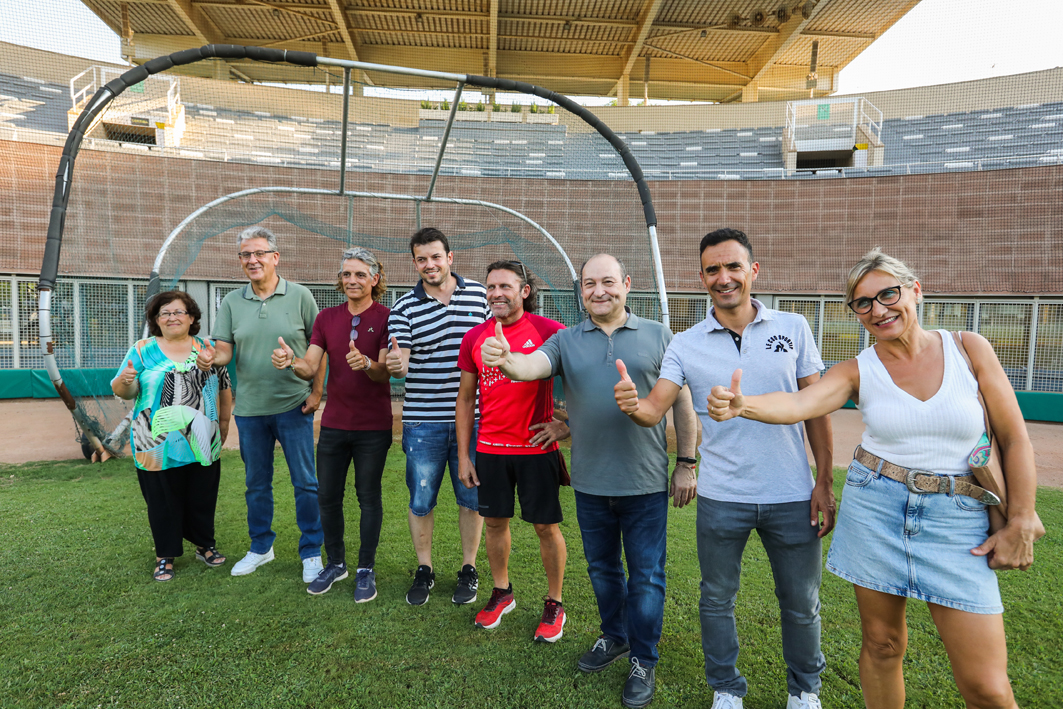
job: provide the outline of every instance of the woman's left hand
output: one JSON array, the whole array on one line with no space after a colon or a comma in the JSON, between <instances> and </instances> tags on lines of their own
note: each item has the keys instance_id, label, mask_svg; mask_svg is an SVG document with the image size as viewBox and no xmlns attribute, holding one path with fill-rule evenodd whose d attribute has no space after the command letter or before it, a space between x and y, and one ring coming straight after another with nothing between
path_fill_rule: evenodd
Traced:
<instances>
[{"instance_id":1,"label":"woman's left hand","mask_svg":"<svg viewBox=\"0 0 1063 709\"><path fill-rule=\"evenodd\" d=\"M1046 533L1039 517L1035 512L1028 515L1011 517L1006 525L979 546L970 551L977 556L986 556L990 569L1009 570L1015 569L1028 570L1034 561L1033 543Z\"/></svg>"}]
</instances>

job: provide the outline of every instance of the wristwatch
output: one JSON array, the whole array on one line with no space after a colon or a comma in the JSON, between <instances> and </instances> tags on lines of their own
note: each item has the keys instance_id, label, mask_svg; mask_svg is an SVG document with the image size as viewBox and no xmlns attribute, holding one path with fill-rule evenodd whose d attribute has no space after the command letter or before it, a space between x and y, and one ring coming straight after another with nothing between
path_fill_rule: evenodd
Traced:
<instances>
[{"instance_id":1,"label":"wristwatch","mask_svg":"<svg viewBox=\"0 0 1063 709\"><path fill-rule=\"evenodd\" d=\"M697 462L696 458L688 457L683 457L677 456L676 461L680 463L686 464L692 466L696 466Z\"/></svg>"}]
</instances>

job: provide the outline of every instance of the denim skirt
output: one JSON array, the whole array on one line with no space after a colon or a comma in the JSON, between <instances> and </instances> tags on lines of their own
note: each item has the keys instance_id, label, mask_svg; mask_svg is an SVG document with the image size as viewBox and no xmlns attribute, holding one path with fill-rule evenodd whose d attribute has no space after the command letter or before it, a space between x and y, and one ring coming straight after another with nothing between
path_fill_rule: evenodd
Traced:
<instances>
[{"instance_id":1,"label":"denim skirt","mask_svg":"<svg viewBox=\"0 0 1063 709\"><path fill-rule=\"evenodd\" d=\"M911 493L905 484L883 476L854 460L848 470L837 522L828 554L827 568L830 572L859 586L885 593L913 598L972 613L997 614L1003 611L996 574L989 566L986 557L973 555L970 551L984 542L988 535L989 519L985 505L971 497L960 495Z\"/></svg>"}]
</instances>

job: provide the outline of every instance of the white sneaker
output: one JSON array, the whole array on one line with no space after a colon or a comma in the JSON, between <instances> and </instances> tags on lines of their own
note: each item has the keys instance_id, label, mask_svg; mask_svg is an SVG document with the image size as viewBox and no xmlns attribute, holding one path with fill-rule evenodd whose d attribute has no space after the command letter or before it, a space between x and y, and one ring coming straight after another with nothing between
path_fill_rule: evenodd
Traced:
<instances>
[{"instance_id":1,"label":"white sneaker","mask_svg":"<svg viewBox=\"0 0 1063 709\"><path fill-rule=\"evenodd\" d=\"M323 569L322 558L320 555L307 558L302 560L303 568L302 577L304 583L311 583L316 579Z\"/></svg>"},{"instance_id":2,"label":"white sneaker","mask_svg":"<svg viewBox=\"0 0 1063 709\"><path fill-rule=\"evenodd\" d=\"M800 696L789 695L787 705L787 709L823 709L817 694L814 693L802 692Z\"/></svg>"},{"instance_id":3,"label":"white sneaker","mask_svg":"<svg viewBox=\"0 0 1063 709\"><path fill-rule=\"evenodd\" d=\"M265 564L275 559L273 548L272 547L264 554L260 554L249 551L244 558L235 563L231 571L231 576L239 576L251 574L260 566Z\"/></svg>"},{"instance_id":4,"label":"white sneaker","mask_svg":"<svg viewBox=\"0 0 1063 709\"><path fill-rule=\"evenodd\" d=\"M714 692L714 700L711 709L743 709L743 698L726 693Z\"/></svg>"}]
</instances>

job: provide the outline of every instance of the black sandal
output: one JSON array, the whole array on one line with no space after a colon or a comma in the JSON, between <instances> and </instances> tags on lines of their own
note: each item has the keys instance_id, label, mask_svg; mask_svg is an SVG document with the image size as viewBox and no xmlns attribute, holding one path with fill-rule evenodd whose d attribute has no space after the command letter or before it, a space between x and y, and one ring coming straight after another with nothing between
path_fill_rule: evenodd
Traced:
<instances>
[{"instance_id":1,"label":"black sandal","mask_svg":"<svg viewBox=\"0 0 1063 709\"><path fill-rule=\"evenodd\" d=\"M223 565L227 559L213 546L211 547L196 547L196 559L202 561L209 567L217 567Z\"/></svg>"},{"instance_id":2,"label":"black sandal","mask_svg":"<svg viewBox=\"0 0 1063 709\"><path fill-rule=\"evenodd\" d=\"M175 571L173 567L174 559L172 558L162 558L157 561L157 565L155 570L153 576L156 581L163 582L171 581L175 575Z\"/></svg>"}]
</instances>

